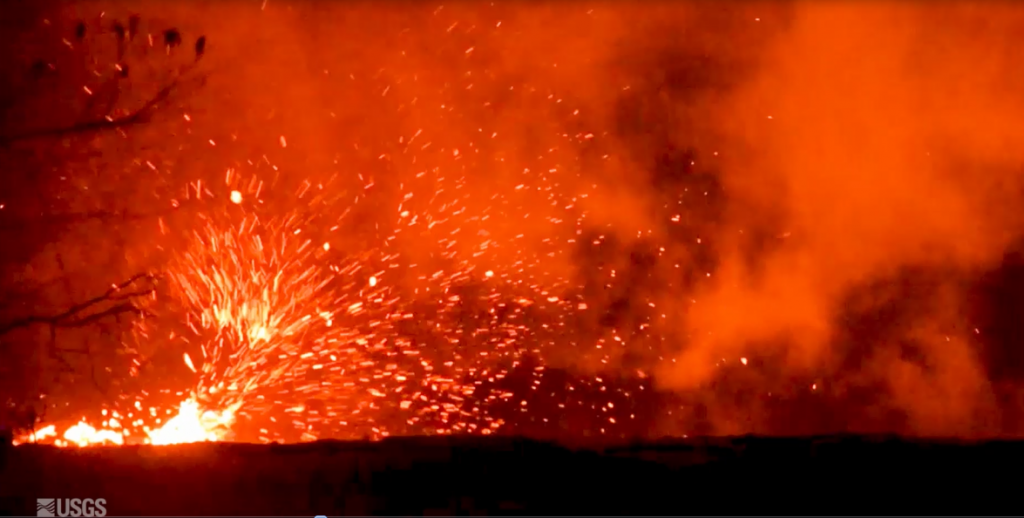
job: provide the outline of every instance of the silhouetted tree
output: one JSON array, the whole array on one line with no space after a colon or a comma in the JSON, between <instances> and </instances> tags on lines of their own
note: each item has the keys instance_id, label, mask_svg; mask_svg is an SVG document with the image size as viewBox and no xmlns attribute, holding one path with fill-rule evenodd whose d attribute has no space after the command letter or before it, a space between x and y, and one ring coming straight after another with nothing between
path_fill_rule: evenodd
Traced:
<instances>
[{"instance_id":1,"label":"silhouetted tree","mask_svg":"<svg viewBox=\"0 0 1024 518\"><path fill-rule=\"evenodd\" d=\"M0 417L9 429L32 427L47 408L39 399L70 374L102 390L101 375L110 371L109 360L124 351L122 336L135 319L148 317L145 304L156 288L157 276L146 272L127 274L111 271L81 275L71 274L56 242L65 234L84 227L91 240L107 234L102 229L128 222L151 218L161 213L113 208L95 201L96 209L81 210L82 203L58 203L65 192L66 164L73 159L103 153L95 144L103 133L126 140L130 127L150 123L171 106L172 97L180 93L191 94L205 79L196 66L206 49L206 36L197 38L194 55L179 49L183 36L179 29L150 26L141 16L132 14L126 20L101 17L67 23L47 19L30 34L20 33L17 50L33 49L24 64L9 58L5 64L6 84L0 91L0 160L8 171L0 180L0 279ZM41 256L49 256L55 267L43 274L34 269ZM31 44L41 34L46 36L41 44Z\"/></svg>"}]
</instances>

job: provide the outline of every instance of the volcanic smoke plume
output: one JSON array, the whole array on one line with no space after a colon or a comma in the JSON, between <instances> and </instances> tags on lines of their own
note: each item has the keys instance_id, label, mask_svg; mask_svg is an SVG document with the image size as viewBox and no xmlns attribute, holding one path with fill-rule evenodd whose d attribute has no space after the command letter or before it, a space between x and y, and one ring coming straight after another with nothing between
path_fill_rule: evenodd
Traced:
<instances>
[{"instance_id":1,"label":"volcanic smoke plume","mask_svg":"<svg viewBox=\"0 0 1024 518\"><path fill-rule=\"evenodd\" d=\"M755 77L740 86L710 119L726 139L720 178L728 197L727 222L717 236L722 254L712 281L697 292L684 320L689 339L677 363L663 371L666 384L686 390L714 379L714 361L739 355L779 355L784 363L779 376L811 374L825 390L851 394L869 387L878 391L870 404L904 412L906 430L918 433L981 434L991 423L994 398L981 347L996 345L1001 338L985 337L969 296L972 278L997 265L1019 236L1022 126L1014 121L1022 105L1017 95L1023 79L1010 44L1024 19L1020 10L1001 5L826 3L798 5L787 28L768 46ZM769 234L769 244L751 244L751 235Z\"/></svg>"},{"instance_id":2,"label":"volcanic smoke plume","mask_svg":"<svg viewBox=\"0 0 1024 518\"><path fill-rule=\"evenodd\" d=\"M19 72L4 83L3 159L25 174L7 177L0 198L4 251L3 270L19 300L0 308L10 363L27 364L7 407L40 407L57 428L80 419L125 438L301 440L434 433L518 433L571 440L681 434L869 432L979 436L1020 434L1020 285L1022 90L1017 34L1024 34L1024 10L1011 4L815 2L777 3L345 3L268 1L211 3L41 3L28 12L3 65ZM155 285L141 295L121 288L91 305L75 306L140 272ZM203 430L203 414L219 431Z\"/></svg>"}]
</instances>

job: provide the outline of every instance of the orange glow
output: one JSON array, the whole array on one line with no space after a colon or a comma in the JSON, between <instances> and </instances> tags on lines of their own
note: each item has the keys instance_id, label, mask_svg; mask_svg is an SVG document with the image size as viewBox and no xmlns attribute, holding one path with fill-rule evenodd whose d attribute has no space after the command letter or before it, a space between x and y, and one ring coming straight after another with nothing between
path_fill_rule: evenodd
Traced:
<instances>
[{"instance_id":1,"label":"orange glow","mask_svg":"<svg viewBox=\"0 0 1024 518\"><path fill-rule=\"evenodd\" d=\"M96 153L68 153L68 172L46 196L87 215L106 207L126 218L93 218L34 251L24 277L49 290L39 303L59 308L126 274L153 272L160 284L139 312L115 321L101 369L105 414L83 418L76 391L62 385L34 403L53 411L33 440L73 445L231 440L292 442L326 438L356 439L411 434L515 434L591 438L703 434L869 432L970 436L1023 433L1024 374L1014 344L999 342L985 312L1009 311L1001 300L984 309L973 292L1024 247L1024 75L1014 43L1024 25L1024 11L1011 3L800 1L731 3L721 8L702 2L453 3L426 7L412 3L283 5L247 10L229 2L157 13L219 38L197 65L203 88L183 88L157 107L172 115L95 133ZM61 329L60 347L92 351L96 339L83 329ZM46 212L0 190L2 214ZM82 58L87 69L68 77L93 77L109 64ZM34 120L37 112L13 102L11 120ZM109 96L90 81L91 110ZM230 73L206 75L211 64L231 62ZM51 280L75 275L72 288ZM80 84L56 90L85 95ZM124 17L111 6L104 20ZM79 273L67 264L97 265ZM60 57L74 54L57 40Z\"/></svg>"},{"instance_id":2,"label":"orange glow","mask_svg":"<svg viewBox=\"0 0 1024 518\"><path fill-rule=\"evenodd\" d=\"M211 441L218 441L223 439L234 419L232 408L222 412L202 411L194 400L186 400L179 405L177 414L160 427L153 430L145 430L142 442L147 444L164 445ZM32 434L26 434L15 439L15 444L35 442L50 442L59 447L75 446L82 447L98 445L121 445L132 440L131 430L124 427L114 418L104 422L104 427L97 428L83 421L69 427L58 437L55 424L48 425Z\"/></svg>"},{"instance_id":3,"label":"orange glow","mask_svg":"<svg viewBox=\"0 0 1024 518\"><path fill-rule=\"evenodd\" d=\"M206 411L201 411L197 403L191 400L187 400L181 403L178 414L171 419L163 426L148 433L148 442L155 445L163 445L222 440L234 419L234 409L229 409L222 412Z\"/></svg>"}]
</instances>

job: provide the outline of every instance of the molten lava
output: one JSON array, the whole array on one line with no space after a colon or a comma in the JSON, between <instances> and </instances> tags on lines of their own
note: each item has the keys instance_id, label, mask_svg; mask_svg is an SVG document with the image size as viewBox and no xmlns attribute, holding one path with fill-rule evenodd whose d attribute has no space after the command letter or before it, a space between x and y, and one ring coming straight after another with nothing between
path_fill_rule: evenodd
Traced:
<instances>
[{"instance_id":1,"label":"molten lava","mask_svg":"<svg viewBox=\"0 0 1024 518\"><path fill-rule=\"evenodd\" d=\"M166 445L221 440L225 438L234 419L234 409L229 409L221 412L203 411L194 400L188 399L179 405L177 414L158 428L144 431L145 437L140 441L145 444ZM59 447L73 446L120 445L133 442L132 428L123 426L115 416L104 421L99 429L89 424L84 420L69 427L58 438L55 425L51 424L31 433L16 438L15 444L34 442L50 442Z\"/></svg>"}]
</instances>

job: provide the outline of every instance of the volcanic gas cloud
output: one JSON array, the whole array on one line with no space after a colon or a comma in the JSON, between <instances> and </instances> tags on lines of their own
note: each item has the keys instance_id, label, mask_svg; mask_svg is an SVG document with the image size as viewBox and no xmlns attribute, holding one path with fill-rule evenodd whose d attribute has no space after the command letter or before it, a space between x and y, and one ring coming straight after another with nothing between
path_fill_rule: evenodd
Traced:
<instances>
[{"instance_id":1,"label":"volcanic gas cloud","mask_svg":"<svg viewBox=\"0 0 1024 518\"><path fill-rule=\"evenodd\" d=\"M29 218L43 207L118 215L64 227L11 269L36 282L62 277L71 288L39 292L38 307L56 307L143 270L157 283L138 314L101 340L88 328L61 331L64 344L98 340L117 353L78 362L102 373L99 384L67 374L37 385L54 426L35 438L82 444L98 441L286 440L377 437L399 434L517 433L568 440L698 434L864 432L982 436L1019 434L1017 344L1006 311L1021 231L1024 78L1016 40L1024 31L1024 9L1008 4L841 2L751 3L368 4L270 2L138 4L140 46L119 60L138 64L142 79L123 79L119 102L144 103L160 83L181 79L147 122L64 138L64 150L26 163L46 172L39 184L12 184L9 192L43 192L39 197L4 195L5 217ZM73 70L109 67L110 44L110 25L133 14L100 1L67 11L41 6L21 43ZM88 74L70 74L48 89L19 90L40 120L58 91L69 113L90 108ZM59 45L80 18L90 37ZM159 37L174 25L186 43L166 46ZM200 61L188 46L201 34L209 38ZM20 151L60 146L49 140L18 143Z\"/></svg>"}]
</instances>

